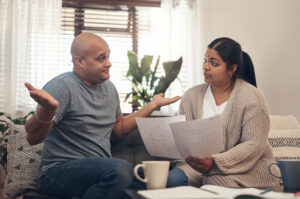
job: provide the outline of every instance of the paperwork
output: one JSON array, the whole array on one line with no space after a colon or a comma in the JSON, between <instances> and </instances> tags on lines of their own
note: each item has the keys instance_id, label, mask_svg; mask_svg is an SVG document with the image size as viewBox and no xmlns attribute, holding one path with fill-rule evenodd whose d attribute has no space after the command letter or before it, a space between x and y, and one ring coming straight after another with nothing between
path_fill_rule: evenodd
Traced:
<instances>
[{"instance_id":1,"label":"paperwork","mask_svg":"<svg viewBox=\"0 0 300 199\"><path fill-rule=\"evenodd\" d=\"M205 185L199 188L188 186L183 186L171 188L155 190L146 190L138 191L138 194L148 199L205 199L236 199L240 198L255 199L263 198L270 199L293 199L295 194L289 193L275 192L271 191L264 194L264 190L260 190L255 188L230 188L214 185Z\"/></svg>"},{"instance_id":2,"label":"paperwork","mask_svg":"<svg viewBox=\"0 0 300 199\"><path fill-rule=\"evenodd\" d=\"M222 126L220 116L218 115L213 117L205 119L191 120L184 122L172 123L170 125L175 141L177 148L182 158L186 158L188 156L206 157L210 155L215 154L219 152L223 152L225 149L224 138Z\"/></svg>"},{"instance_id":3,"label":"paperwork","mask_svg":"<svg viewBox=\"0 0 300 199\"><path fill-rule=\"evenodd\" d=\"M185 121L185 116L181 115L180 116L168 117L142 118L136 118L139 130L144 143L149 154L153 156L164 157L176 159L184 159L190 155L200 157L206 157L209 155L224 151L224 138L220 116L217 116L205 119L193 120Z\"/></svg>"},{"instance_id":4,"label":"paperwork","mask_svg":"<svg viewBox=\"0 0 300 199\"><path fill-rule=\"evenodd\" d=\"M137 193L142 196L148 199L196 199L203 198L208 199L213 198L211 199L218 198L222 198L217 195L200 189L195 187L189 186L181 186L177 187L164 189L152 190L146 190L138 191ZM222 197L225 199L227 198Z\"/></svg>"},{"instance_id":5,"label":"paperwork","mask_svg":"<svg viewBox=\"0 0 300 199\"><path fill-rule=\"evenodd\" d=\"M180 159L180 156L175 143L169 124L175 122L184 121L186 120L184 114L179 116L171 117L158 117L136 118L137 124L142 138L147 150L150 155L160 157L165 157L169 158Z\"/></svg>"}]
</instances>

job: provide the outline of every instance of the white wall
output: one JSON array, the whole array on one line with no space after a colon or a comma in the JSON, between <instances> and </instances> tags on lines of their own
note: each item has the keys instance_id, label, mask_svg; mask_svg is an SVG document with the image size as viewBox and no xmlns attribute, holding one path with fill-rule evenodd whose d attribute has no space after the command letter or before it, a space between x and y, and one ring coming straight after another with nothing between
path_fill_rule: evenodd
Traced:
<instances>
[{"instance_id":1,"label":"white wall","mask_svg":"<svg viewBox=\"0 0 300 199\"><path fill-rule=\"evenodd\" d=\"M217 37L225 36L230 37L238 41L244 50L251 56L256 72L258 87L264 95L269 106L271 114L275 114L286 115L291 114L296 116L300 122L300 0L196 0L197 11L197 15L201 17L200 21L201 36L202 56L206 48L207 44Z\"/></svg>"}]
</instances>

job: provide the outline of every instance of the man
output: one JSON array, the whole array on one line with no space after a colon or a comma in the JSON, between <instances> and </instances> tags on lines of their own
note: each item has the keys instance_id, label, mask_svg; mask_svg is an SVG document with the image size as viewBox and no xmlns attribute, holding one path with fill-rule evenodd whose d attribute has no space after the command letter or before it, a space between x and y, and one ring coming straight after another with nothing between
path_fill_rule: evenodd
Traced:
<instances>
[{"instance_id":1,"label":"man","mask_svg":"<svg viewBox=\"0 0 300 199\"><path fill-rule=\"evenodd\" d=\"M41 168L41 188L42 192L67 198L99 199L104 198L120 198L123 190L131 184L133 178L131 165L122 159L111 158L110 141L111 132L115 137L120 138L126 135L136 128L136 117L148 116L158 107L172 103L180 99L179 95L173 98L163 98L162 94L155 96L153 100L142 109L124 118L121 112L118 94L113 84L108 80L110 76L109 71L111 64L109 60L110 51L108 45L103 39L92 33L82 33L74 39L71 49L73 64L73 71L62 74L48 82L42 90L37 89L28 83L24 83L30 92L30 96L39 104L35 113L26 123L27 140L32 145L38 144L44 140Z\"/></svg>"}]
</instances>

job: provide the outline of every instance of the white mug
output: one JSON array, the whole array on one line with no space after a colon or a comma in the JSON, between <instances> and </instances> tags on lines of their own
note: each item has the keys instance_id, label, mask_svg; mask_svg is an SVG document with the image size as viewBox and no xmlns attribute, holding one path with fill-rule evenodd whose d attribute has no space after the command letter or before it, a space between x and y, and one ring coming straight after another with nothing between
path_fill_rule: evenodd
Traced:
<instances>
[{"instance_id":1,"label":"white mug","mask_svg":"<svg viewBox=\"0 0 300 199\"><path fill-rule=\"evenodd\" d=\"M142 164L139 164L134 167L134 174L138 180L142 181L142 182L146 183L147 190L148 189L162 189L166 187L170 163L169 161L143 161ZM139 168L142 168L144 173L145 178L141 178L138 174L137 172Z\"/></svg>"}]
</instances>

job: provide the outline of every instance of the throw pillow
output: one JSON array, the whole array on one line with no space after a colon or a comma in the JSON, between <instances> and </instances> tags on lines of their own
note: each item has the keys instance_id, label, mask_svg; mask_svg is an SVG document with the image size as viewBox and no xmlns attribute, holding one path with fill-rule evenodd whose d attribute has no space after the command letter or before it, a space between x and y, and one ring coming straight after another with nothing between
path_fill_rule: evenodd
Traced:
<instances>
[{"instance_id":1,"label":"throw pillow","mask_svg":"<svg viewBox=\"0 0 300 199\"><path fill-rule=\"evenodd\" d=\"M276 129L271 129L269 133L269 135L268 140L272 147L273 154L276 161L281 160L300 160L300 129L290 129L286 130Z\"/></svg>"},{"instance_id":2,"label":"throw pillow","mask_svg":"<svg viewBox=\"0 0 300 199\"><path fill-rule=\"evenodd\" d=\"M295 116L291 115L284 116L278 115L270 115L270 129L282 129L280 130L288 129L299 129L300 127L300 125L297 120Z\"/></svg>"},{"instance_id":3,"label":"throw pillow","mask_svg":"<svg viewBox=\"0 0 300 199\"><path fill-rule=\"evenodd\" d=\"M34 190L39 189L39 169L41 152L42 148L42 143L34 146L29 145L26 139L26 133L23 125L16 125L12 124L10 130L8 138L8 143L7 170L7 174L5 182L5 195L7 199L15 198L23 193L28 189Z\"/></svg>"}]
</instances>

